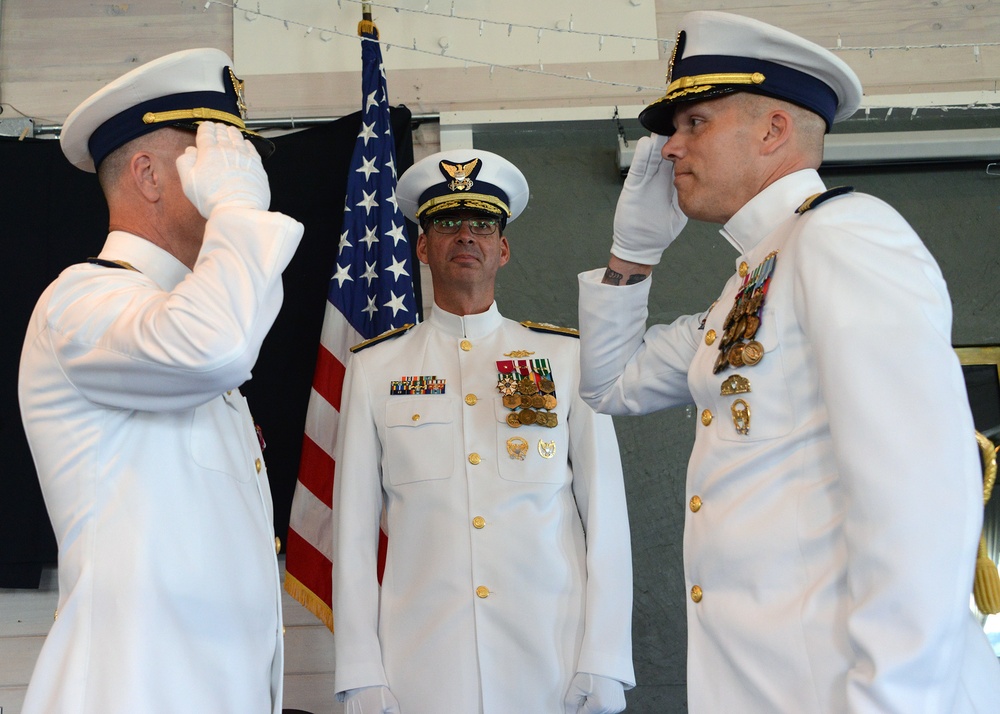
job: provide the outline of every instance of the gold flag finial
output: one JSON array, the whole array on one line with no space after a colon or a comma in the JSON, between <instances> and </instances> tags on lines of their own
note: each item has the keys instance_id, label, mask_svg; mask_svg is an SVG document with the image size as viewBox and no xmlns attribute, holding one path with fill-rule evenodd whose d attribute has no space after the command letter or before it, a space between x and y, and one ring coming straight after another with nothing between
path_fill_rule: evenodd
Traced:
<instances>
[{"instance_id":1,"label":"gold flag finial","mask_svg":"<svg viewBox=\"0 0 1000 714\"><path fill-rule=\"evenodd\" d=\"M372 18L371 2L362 2L362 19L359 23L358 28L358 32L359 36L370 34L374 34L376 40L379 36L378 30Z\"/></svg>"}]
</instances>

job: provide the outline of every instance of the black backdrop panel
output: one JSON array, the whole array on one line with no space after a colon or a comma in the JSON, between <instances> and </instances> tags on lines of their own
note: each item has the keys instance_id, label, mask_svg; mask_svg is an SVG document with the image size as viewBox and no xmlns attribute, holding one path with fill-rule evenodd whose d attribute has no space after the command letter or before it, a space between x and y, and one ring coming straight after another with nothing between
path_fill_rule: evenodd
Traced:
<instances>
[{"instance_id":1,"label":"black backdrop panel","mask_svg":"<svg viewBox=\"0 0 1000 714\"><path fill-rule=\"evenodd\" d=\"M4 338L0 354L0 453L5 454L5 466L0 473L0 587L37 587L42 563L55 560L55 542L44 506L20 418L17 399L17 369L29 316L41 291L68 265L99 253L107 233L108 216L106 206L95 177L70 166L55 140L0 140L0 215L9 258L2 285L4 310L0 314Z\"/></svg>"},{"instance_id":2,"label":"black backdrop panel","mask_svg":"<svg viewBox=\"0 0 1000 714\"><path fill-rule=\"evenodd\" d=\"M0 448L7 458L0 476L0 587L37 587L42 566L56 561L56 547L21 424L16 391L18 362L26 326L37 297L64 267L97 254L103 245L108 223L107 209L95 177L69 166L55 140L0 138L0 215L7 244L7 274L3 284L2 332L7 336L0 351ZM349 164L361 119L360 111L333 122L275 138L277 150L265 163L271 181L272 209L293 216L306 226L303 241L284 275L285 301L262 350L251 380L242 387L267 442L266 456L274 501L276 534L285 535L296 478L305 417L325 305L326 292L336 257ZM413 163L411 113L406 107L391 110L399 173Z\"/></svg>"}]
</instances>

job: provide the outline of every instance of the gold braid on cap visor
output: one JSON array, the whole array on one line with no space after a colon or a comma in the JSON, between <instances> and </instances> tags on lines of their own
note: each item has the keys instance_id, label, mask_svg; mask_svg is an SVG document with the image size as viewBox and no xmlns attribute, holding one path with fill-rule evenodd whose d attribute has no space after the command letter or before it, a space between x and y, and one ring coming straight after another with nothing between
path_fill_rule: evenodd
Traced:
<instances>
[{"instance_id":1,"label":"gold braid on cap visor","mask_svg":"<svg viewBox=\"0 0 1000 714\"><path fill-rule=\"evenodd\" d=\"M233 114L219 110L201 107L185 110L177 110L162 112L148 112L143 115L142 120L145 124L151 124L194 119L218 121L232 125L242 130L246 130L245 123L241 118Z\"/></svg>"},{"instance_id":2,"label":"gold braid on cap visor","mask_svg":"<svg viewBox=\"0 0 1000 714\"><path fill-rule=\"evenodd\" d=\"M713 89L717 85L759 85L765 81L765 76L759 72L752 73L723 73L696 75L683 77L671 82L663 99L671 99L689 94L699 93Z\"/></svg>"},{"instance_id":3,"label":"gold braid on cap visor","mask_svg":"<svg viewBox=\"0 0 1000 714\"><path fill-rule=\"evenodd\" d=\"M508 206L499 199L491 195L475 193L471 194L451 194L432 198L420 206L416 213L418 217L423 215L434 208L444 208L452 206L460 206L471 209L476 209L495 214L501 211L509 217L511 212Z\"/></svg>"}]
</instances>

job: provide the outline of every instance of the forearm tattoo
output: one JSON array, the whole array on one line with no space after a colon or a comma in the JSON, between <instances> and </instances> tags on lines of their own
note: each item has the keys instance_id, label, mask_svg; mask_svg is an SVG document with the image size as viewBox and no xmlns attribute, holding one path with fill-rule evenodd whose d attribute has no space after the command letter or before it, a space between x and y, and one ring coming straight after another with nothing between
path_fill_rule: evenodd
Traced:
<instances>
[{"instance_id":1,"label":"forearm tattoo","mask_svg":"<svg viewBox=\"0 0 1000 714\"><path fill-rule=\"evenodd\" d=\"M602 282L606 284L620 286L624 275L608 267L604 275ZM631 285L644 281L648 276L644 273L632 273L626 281L626 285Z\"/></svg>"}]
</instances>

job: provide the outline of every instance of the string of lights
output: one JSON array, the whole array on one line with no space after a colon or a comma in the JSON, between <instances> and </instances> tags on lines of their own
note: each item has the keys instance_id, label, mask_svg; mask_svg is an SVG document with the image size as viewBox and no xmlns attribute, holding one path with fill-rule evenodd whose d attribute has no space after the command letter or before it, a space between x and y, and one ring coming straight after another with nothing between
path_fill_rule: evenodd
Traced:
<instances>
[{"instance_id":1,"label":"string of lights","mask_svg":"<svg viewBox=\"0 0 1000 714\"><path fill-rule=\"evenodd\" d=\"M355 29L350 32L341 31L335 26L331 28L318 27L289 18L285 18L261 11L258 7L252 10L239 5L239 0L206 0L203 8L207 10L213 5L220 5L244 12L250 15L282 22L287 30L293 26L304 28L307 36L319 29L321 35L325 34L346 37L356 40L378 42L386 53L393 48L400 48L410 52L438 57L445 53L445 48L438 50L430 50L418 47L415 37L410 46L358 36ZM449 54L448 57L458 62L462 62L466 65L476 65L489 68L490 79L497 69L567 80L581 81L610 86L631 89L638 93L643 91L662 92L662 86L647 86L624 82L594 78L591 72L586 72L586 76L562 74L544 70L544 64L540 62L537 68L524 65L510 65L495 63L473 58L459 57Z\"/></svg>"},{"instance_id":2,"label":"string of lights","mask_svg":"<svg viewBox=\"0 0 1000 714\"><path fill-rule=\"evenodd\" d=\"M451 0L451 8L449 13L438 12L429 9L430 3L426 3L423 10L418 10L364 0L338 0L338 7L342 7L342 3L346 2L350 4L365 5L401 12L433 16L443 18L465 20L479 23L481 28L486 25L493 25L507 28L510 35L515 28L536 31L539 37L545 32L552 32L591 36L601 38L612 38L623 39L633 42L645 42L662 43L668 46L674 42L673 38L641 37L604 32L578 30L574 28L574 21L571 13L565 26L544 26L460 15L455 13L455 0Z\"/></svg>"},{"instance_id":3,"label":"string of lights","mask_svg":"<svg viewBox=\"0 0 1000 714\"><path fill-rule=\"evenodd\" d=\"M486 25L506 27L508 36L516 29L536 32L539 43L545 32L562 33L598 37L600 52L607 38L631 42L634 53L638 42L662 43L666 50L675 41L671 38L643 37L581 30L574 28L572 14L565 26L543 27L539 25L456 14L454 0L448 13L431 10L427 1L422 9L408 8L365 0L337 0L338 7L342 8L344 2L394 11L478 23L480 36ZM472 65L488 67L491 80L496 69L573 81L579 81L631 89L638 93L663 91L661 86L652 87L596 78L588 71L585 76L558 73L545 70L540 61L537 68L521 65L507 65L474 58L456 56L447 53L447 48L432 50L419 47L415 37L411 45L406 45L377 40L386 51L396 47L414 53L436 56L444 55L467 66ZM244 12L247 19L265 18L281 22L287 30L294 26L304 28L306 37L318 29L322 40L329 41L334 35L358 40L356 31L345 32L335 28L319 28L293 19L270 14L261 10L259 1L252 9L240 4L240 0L205 0L204 9L208 10L213 4ZM876 52L887 51L937 50L953 48L972 48L974 62L980 62L980 48L1000 46L1000 41L925 44L919 45L844 46L839 35L835 46L827 49L843 52L867 52L871 58Z\"/></svg>"},{"instance_id":4,"label":"string of lights","mask_svg":"<svg viewBox=\"0 0 1000 714\"><path fill-rule=\"evenodd\" d=\"M575 29L572 14L565 25L549 26L457 14L455 10L456 2L451 0L451 10L446 13L430 9L430 2L426 2L423 9L409 8L366 0L337 0L338 8L342 8L343 4L366 5L396 12L422 15L478 23L481 35L485 25L507 27L509 36L516 29L536 32L540 38L545 33L562 33L597 37L601 39L622 39L632 43L645 42L659 43L667 47L673 44L674 38L639 36ZM839 34L836 45L828 48L832 51L862 51L872 53L879 51L902 51L959 48L971 48L1000 46L1000 41L986 41L947 43L877 45L843 45ZM258 16L277 20L289 25L299 25L310 30L315 29L303 23L261 12L259 1L253 10L240 4L241 0L206 0L205 9L214 4L228 7Z\"/></svg>"},{"instance_id":5,"label":"string of lights","mask_svg":"<svg viewBox=\"0 0 1000 714\"><path fill-rule=\"evenodd\" d=\"M259 0L205 0L202 9L206 12L214 5L230 9L243 15L247 21L266 19L281 23L287 31L296 28L303 30L303 39L315 36L327 43L337 36L355 41L378 41L386 53L393 49L438 57L443 55L459 64L488 68L490 80L498 70L546 77L550 79L589 83L619 88L636 93L660 94L663 90L663 85L647 86L595 77L590 71L581 70L580 75L547 71L541 61L534 65L504 64L476 58L455 56L445 47L426 48L419 46L416 37L408 44L358 37L354 23L347 32L335 27L322 27L264 11ZM675 39L595 32L577 28L572 15L550 27L534 24L457 14L455 0L451 0L449 11L431 10L431 0L426 0L423 9L402 7L389 3L364 0L336 0L339 8L345 3L391 12L430 16L438 20L451 20L478 25L480 37L487 26L505 28L509 37L516 31L535 33L540 44L546 33L580 35L597 38L599 51L606 41L631 43L634 53L637 43L661 43L667 51ZM980 62L981 48L1000 46L1000 41L923 44L902 44L875 46L845 46L838 34L835 46L827 48L836 52L867 52L871 58L878 51L931 51L958 48L971 48L974 61ZM997 107L994 103L976 100L968 104L935 104L911 108L915 116L917 109L954 110ZM5 105L21 116L28 116L12 105L2 102L0 109ZM447 0L434 0L439 8Z\"/></svg>"}]
</instances>

